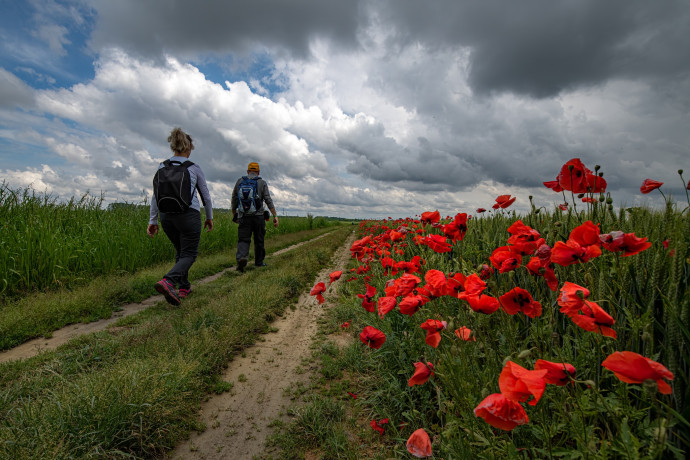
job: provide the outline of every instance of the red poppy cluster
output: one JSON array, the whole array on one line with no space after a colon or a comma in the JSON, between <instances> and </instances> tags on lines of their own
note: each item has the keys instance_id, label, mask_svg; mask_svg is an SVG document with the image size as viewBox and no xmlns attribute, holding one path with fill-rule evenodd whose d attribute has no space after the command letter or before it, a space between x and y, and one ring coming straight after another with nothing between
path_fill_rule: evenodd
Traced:
<instances>
[{"instance_id":1,"label":"red poppy cluster","mask_svg":"<svg viewBox=\"0 0 690 460\"><path fill-rule=\"evenodd\" d=\"M542 279L550 290L559 292L557 303L560 311L578 330L616 339L615 319L596 302L590 299L589 289L567 281L560 283L556 275L556 268L585 263L602 256L604 251L623 256L631 256L649 248L652 243L633 234L613 231L602 235L598 224L588 220L571 230L566 241L557 241L551 248L539 231L518 220L509 225L506 243L493 250L487 261L479 265L474 273L446 272L426 266L425 255L452 253L454 247L464 239L472 218L463 212L443 221L437 210L423 213L416 219L390 220L359 225L364 237L351 244L350 252L360 265L350 270L364 276L365 292L357 294L364 310L384 320L397 313L412 318L420 311L438 311L424 307L439 298L453 298L476 313L491 315L500 309L508 315L522 314L530 321L542 316L542 305L525 289L516 284L506 292L496 292L496 283L486 284L487 279L524 268L531 276ZM572 363L554 362L538 358L530 370L509 359L498 377L499 392L488 396L475 407L474 413L495 428L509 431L530 421L525 407L537 405L549 385L562 386L575 382L576 370ZM611 354L602 364L624 383L655 383L662 394L670 394L673 374L661 364L631 352L625 351ZM601 174L591 171L577 157L564 164L555 181L543 183L554 191L568 190L577 193L602 193L607 185ZM443 336L450 337L469 346L483 339L466 326L457 327L452 334L447 333L448 324L439 313L428 314L424 321L415 322L425 333L425 344L435 349L442 345ZM408 381L408 387L425 385L435 374L434 364L426 359L413 363L414 369ZM407 440L408 451L418 457L431 456L431 443L425 429L419 429ZM372 326L364 326L359 339L373 350L395 345L394 341L387 343L384 332ZM515 197L501 195L496 200L493 209L505 209L515 202ZM388 419L371 420L371 428L383 435ZM371 273L382 273L387 279L383 286L373 286ZM329 285L341 276L342 272L333 272ZM418 253L411 260L403 258L410 252ZM316 292L326 290L317 283ZM477 214L486 211L479 207ZM567 204L560 209L568 210Z\"/></svg>"}]
</instances>

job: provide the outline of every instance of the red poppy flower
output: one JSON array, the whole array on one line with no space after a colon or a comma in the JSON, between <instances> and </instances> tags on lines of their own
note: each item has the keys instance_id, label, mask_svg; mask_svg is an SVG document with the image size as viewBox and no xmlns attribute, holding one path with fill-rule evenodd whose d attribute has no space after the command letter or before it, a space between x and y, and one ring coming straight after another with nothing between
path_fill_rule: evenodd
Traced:
<instances>
[{"instance_id":1,"label":"red poppy flower","mask_svg":"<svg viewBox=\"0 0 690 460\"><path fill-rule=\"evenodd\" d=\"M355 394L351 392L347 392L349 396L350 395L353 399L357 399L357 394Z\"/></svg>"},{"instance_id":2,"label":"red poppy flower","mask_svg":"<svg viewBox=\"0 0 690 460\"><path fill-rule=\"evenodd\" d=\"M607 337L616 338L617 334L611 327L616 321L595 302L585 301L577 313L568 315L575 324L586 331L597 333Z\"/></svg>"},{"instance_id":3,"label":"red poppy flower","mask_svg":"<svg viewBox=\"0 0 690 460\"><path fill-rule=\"evenodd\" d=\"M409 453L418 458L431 457L432 453L431 441L428 435L424 429L420 428L411 434L407 441L406 446Z\"/></svg>"},{"instance_id":4,"label":"red poppy flower","mask_svg":"<svg viewBox=\"0 0 690 460\"><path fill-rule=\"evenodd\" d=\"M585 167L579 158L574 158L565 163L562 167L557 179L559 184L563 189L577 193L586 193L588 185L588 175L593 175L592 171Z\"/></svg>"},{"instance_id":5,"label":"red poppy flower","mask_svg":"<svg viewBox=\"0 0 690 460\"><path fill-rule=\"evenodd\" d=\"M577 242L580 246L585 247L593 245L600 246L601 242L599 236L599 226L591 221L587 221L571 231L568 239Z\"/></svg>"},{"instance_id":6,"label":"red poppy flower","mask_svg":"<svg viewBox=\"0 0 690 460\"><path fill-rule=\"evenodd\" d=\"M481 295L479 296L471 296L466 299L468 302L471 309L476 312L486 314L491 314L498 310L499 306L499 301L497 298L486 295Z\"/></svg>"},{"instance_id":7,"label":"red poppy flower","mask_svg":"<svg viewBox=\"0 0 690 460\"><path fill-rule=\"evenodd\" d=\"M521 254L513 253L508 246L503 246L495 249L489 258L494 268L498 269L499 273L503 273L514 270L519 267L522 261Z\"/></svg>"},{"instance_id":8,"label":"red poppy flower","mask_svg":"<svg viewBox=\"0 0 690 460\"><path fill-rule=\"evenodd\" d=\"M595 174L591 174L587 176L587 182L588 192L593 193L604 193L607 187L607 181L602 177L602 173L599 175Z\"/></svg>"},{"instance_id":9,"label":"red poppy flower","mask_svg":"<svg viewBox=\"0 0 690 460\"><path fill-rule=\"evenodd\" d=\"M659 391L663 394L671 394L672 390L669 384L662 379L673 380L675 376L666 367L659 363L633 352L627 351L622 352L615 352L607 357L602 363L602 366L612 371L623 382L636 384L643 383L648 380L652 380L656 381Z\"/></svg>"},{"instance_id":10,"label":"red poppy flower","mask_svg":"<svg viewBox=\"0 0 690 460\"><path fill-rule=\"evenodd\" d=\"M577 313L580 308L584 305L584 302L590 294L589 290L574 283L569 282L565 282L561 289L561 291L557 300L558 305L561 306L560 312L570 316Z\"/></svg>"},{"instance_id":11,"label":"red poppy flower","mask_svg":"<svg viewBox=\"0 0 690 460\"><path fill-rule=\"evenodd\" d=\"M663 182L656 181L651 179L645 179L642 184L640 188L640 190L643 194L647 194L652 192L653 190L657 189L663 185Z\"/></svg>"},{"instance_id":12,"label":"red poppy flower","mask_svg":"<svg viewBox=\"0 0 690 460\"><path fill-rule=\"evenodd\" d=\"M425 341L430 347L437 348L441 340L440 331L444 330L447 326L447 322L433 319L427 319L420 327L426 331L426 336Z\"/></svg>"},{"instance_id":13,"label":"red poppy flower","mask_svg":"<svg viewBox=\"0 0 690 460\"><path fill-rule=\"evenodd\" d=\"M518 402L523 402L533 397L527 404L536 405L543 393L545 388L546 382L544 378L548 371L544 369L531 371L526 369L511 361L508 361L502 371L499 377L499 386L501 393L511 400Z\"/></svg>"},{"instance_id":14,"label":"red poppy flower","mask_svg":"<svg viewBox=\"0 0 690 460\"><path fill-rule=\"evenodd\" d=\"M613 231L607 234L600 235L601 241L605 249L614 252L623 252L622 256L626 257L634 255L651 247L652 243L647 241L646 237L639 238L633 233L624 233L620 231Z\"/></svg>"},{"instance_id":15,"label":"red poppy flower","mask_svg":"<svg viewBox=\"0 0 690 460\"><path fill-rule=\"evenodd\" d=\"M381 331L371 326L366 326L360 334L360 340L365 344L374 349L378 349L385 343L386 339L385 334Z\"/></svg>"},{"instance_id":16,"label":"red poppy flower","mask_svg":"<svg viewBox=\"0 0 690 460\"><path fill-rule=\"evenodd\" d=\"M350 327L350 323L349 322L345 322L341 324L341 328L346 329Z\"/></svg>"},{"instance_id":17,"label":"red poppy flower","mask_svg":"<svg viewBox=\"0 0 690 460\"><path fill-rule=\"evenodd\" d=\"M484 208L477 208L476 211L476 213L481 213L486 212L486 209Z\"/></svg>"},{"instance_id":18,"label":"red poppy flower","mask_svg":"<svg viewBox=\"0 0 690 460\"><path fill-rule=\"evenodd\" d=\"M405 297L401 300L398 306L401 314L411 316L415 313L427 302L428 302L428 298L421 295L414 295Z\"/></svg>"},{"instance_id":19,"label":"red poppy flower","mask_svg":"<svg viewBox=\"0 0 690 460\"><path fill-rule=\"evenodd\" d=\"M452 246L448 243L445 237L441 235L433 234L428 236L424 238L423 243L430 248L435 252L440 253L444 253L452 251Z\"/></svg>"},{"instance_id":20,"label":"red poppy flower","mask_svg":"<svg viewBox=\"0 0 690 460\"><path fill-rule=\"evenodd\" d=\"M329 276L330 279L329 286L335 281L339 279L342 275L342 271L333 271Z\"/></svg>"},{"instance_id":21,"label":"red poppy flower","mask_svg":"<svg viewBox=\"0 0 690 460\"><path fill-rule=\"evenodd\" d=\"M429 378L434 375L433 366L431 362L425 363L421 362L414 363L415 371L412 377L408 381L408 386L421 385L427 382Z\"/></svg>"},{"instance_id":22,"label":"red poppy flower","mask_svg":"<svg viewBox=\"0 0 690 460\"><path fill-rule=\"evenodd\" d=\"M478 274L474 273L467 277L464 283L464 292L466 296L477 296L481 294L486 288L486 284Z\"/></svg>"},{"instance_id":23,"label":"red poppy flower","mask_svg":"<svg viewBox=\"0 0 690 460\"><path fill-rule=\"evenodd\" d=\"M387 418L383 418L385 419L375 420L375 419L370 422L371 427L381 435L383 435L385 431L385 426L383 426L389 424L389 419Z\"/></svg>"},{"instance_id":24,"label":"red poppy flower","mask_svg":"<svg viewBox=\"0 0 690 460\"><path fill-rule=\"evenodd\" d=\"M533 318L541 316L542 310L541 304L533 299L529 292L519 287L516 287L499 297L500 304L509 315L513 315L521 311L528 317Z\"/></svg>"},{"instance_id":25,"label":"red poppy flower","mask_svg":"<svg viewBox=\"0 0 690 460\"><path fill-rule=\"evenodd\" d=\"M460 339L466 341L476 341L475 337L471 336L472 331L468 328L464 326L463 326L454 331L455 335Z\"/></svg>"},{"instance_id":26,"label":"red poppy flower","mask_svg":"<svg viewBox=\"0 0 690 460\"><path fill-rule=\"evenodd\" d=\"M399 271L403 271L410 274L415 273L419 273L421 269L421 265L425 265L425 261L418 256L414 256L411 261L400 261L395 264Z\"/></svg>"},{"instance_id":27,"label":"red poppy flower","mask_svg":"<svg viewBox=\"0 0 690 460\"><path fill-rule=\"evenodd\" d=\"M500 393L495 393L486 397L474 410L475 416L483 418L487 423L496 428L507 431L513 430L516 426L527 424L529 420L524 408L518 403L510 400L504 395Z\"/></svg>"},{"instance_id":28,"label":"red poppy flower","mask_svg":"<svg viewBox=\"0 0 690 460\"><path fill-rule=\"evenodd\" d=\"M493 207L494 209L498 209L499 208L504 209L508 207L514 203L516 199L516 197L511 197L511 195L501 195L496 198L496 202Z\"/></svg>"},{"instance_id":29,"label":"red poppy flower","mask_svg":"<svg viewBox=\"0 0 690 460\"><path fill-rule=\"evenodd\" d=\"M594 198L590 197L585 197L580 200L584 203L594 203L597 201Z\"/></svg>"},{"instance_id":30,"label":"red poppy flower","mask_svg":"<svg viewBox=\"0 0 690 460\"><path fill-rule=\"evenodd\" d=\"M583 247L575 241L569 239L567 242L557 241L551 251L551 260L552 262L562 266L566 266L578 263L583 263L588 261L601 255L601 249L595 245Z\"/></svg>"},{"instance_id":31,"label":"red poppy flower","mask_svg":"<svg viewBox=\"0 0 690 460\"><path fill-rule=\"evenodd\" d=\"M558 363L547 361L542 359L538 359L535 364L534 369L537 370L547 370L547 374L543 377L546 383L561 386L565 385L571 381L571 377L574 378L576 374L576 369L570 363Z\"/></svg>"},{"instance_id":32,"label":"red poppy flower","mask_svg":"<svg viewBox=\"0 0 690 460\"><path fill-rule=\"evenodd\" d=\"M446 295L447 291L447 282L446 277L444 273L438 270L434 269L429 269L425 275L425 279L426 283L425 287L433 297L440 297Z\"/></svg>"},{"instance_id":33,"label":"red poppy flower","mask_svg":"<svg viewBox=\"0 0 690 460\"><path fill-rule=\"evenodd\" d=\"M396 297L384 296L379 298L377 302L377 310L380 317L381 318L385 317L384 316L395 308L397 301Z\"/></svg>"},{"instance_id":34,"label":"red poppy flower","mask_svg":"<svg viewBox=\"0 0 690 460\"><path fill-rule=\"evenodd\" d=\"M558 204L559 209L563 211L567 211L568 209L568 203Z\"/></svg>"},{"instance_id":35,"label":"red poppy flower","mask_svg":"<svg viewBox=\"0 0 690 460\"><path fill-rule=\"evenodd\" d=\"M357 280L358 278L353 276L353 277L348 278L346 281L347 282L351 282Z\"/></svg>"},{"instance_id":36,"label":"red poppy flower","mask_svg":"<svg viewBox=\"0 0 690 460\"><path fill-rule=\"evenodd\" d=\"M394 296L406 296L410 294L414 289L422 280L418 277L411 274L405 273L402 277L398 278L395 282L395 289Z\"/></svg>"},{"instance_id":37,"label":"red poppy flower","mask_svg":"<svg viewBox=\"0 0 690 460\"><path fill-rule=\"evenodd\" d=\"M438 210L431 212L423 212L420 219L422 223L429 224L434 224L439 222L440 220L440 214Z\"/></svg>"},{"instance_id":38,"label":"red poppy flower","mask_svg":"<svg viewBox=\"0 0 690 460\"><path fill-rule=\"evenodd\" d=\"M357 294L358 297L363 299L362 302L362 306L366 311L371 312L375 312L375 306L372 300L376 293L377 292L375 287L371 286L365 282L366 290L366 294Z\"/></svg>"},{"instance_id":39,"label":"red poppy flower","mask_svg":"<svg viewBox=\"0 0 690 460\"><path fill-rule=\"evenodd\" d=\"M560 185L557 179L553 181L551 181L543 182L543 185L548 188L554 191L555 192L561 192L564 190Z\"/></svg>"},{"instance_id":40,"label":"red poppy flower","mask_svg":"<svg viewBox=\"0 0 690 460\"><path fill-rule=\"evenodd\" d=\"M465 283L467 278L461 273L455 273L448 276L446 283L446 294L452 296L463 299L465 294Z\"/></svg>"},{"instance_id":41,"label":"red poppy flower","mask_svg":"<svg viewBox=\"0 0 690 460\"><path fill-rule=\"evenodd\" d=\"M310 295L315 296L316 296L317 299L319 304L320 304L324 303L325 299L322 294L326 289L325 283L323 282L319 282L310 290Z\"/></svg>"}]
</instances>

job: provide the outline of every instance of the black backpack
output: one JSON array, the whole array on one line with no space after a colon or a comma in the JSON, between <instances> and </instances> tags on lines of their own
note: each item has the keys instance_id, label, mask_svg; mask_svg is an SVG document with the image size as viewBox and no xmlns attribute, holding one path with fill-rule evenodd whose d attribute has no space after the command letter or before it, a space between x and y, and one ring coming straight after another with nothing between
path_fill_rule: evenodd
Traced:
<instances>
[{"instance_id":1,"label":"black backpack","mask_svg":"<svg viewBox=\"0 0 690 460\"><path fill-rule=\"evenodd\" d=\"M165 160L162 168L158 169L153 179L154 194L159 211L163 213L184 213L191 205L192 201L191 180L188 168L195 164L188 160L183 163L177 161Z\"/></svg>"}]
</instances>

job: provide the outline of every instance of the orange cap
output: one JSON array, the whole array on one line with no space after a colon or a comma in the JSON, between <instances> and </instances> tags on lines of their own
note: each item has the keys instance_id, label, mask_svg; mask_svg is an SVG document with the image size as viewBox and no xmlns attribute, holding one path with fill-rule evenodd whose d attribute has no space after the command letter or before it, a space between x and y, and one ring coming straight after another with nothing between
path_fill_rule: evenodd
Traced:
<instances>
[{"instance_id":1,"label":"orange cap","mask_svg":"<svg viewBox=\"0 0 690 460\"><path fill-rule=\"evenodd\" d=\"M247 170L250 171L258 172L260 171L259 164L256 162L253 162L249 163Z\"/></svg>"}]
</instances>

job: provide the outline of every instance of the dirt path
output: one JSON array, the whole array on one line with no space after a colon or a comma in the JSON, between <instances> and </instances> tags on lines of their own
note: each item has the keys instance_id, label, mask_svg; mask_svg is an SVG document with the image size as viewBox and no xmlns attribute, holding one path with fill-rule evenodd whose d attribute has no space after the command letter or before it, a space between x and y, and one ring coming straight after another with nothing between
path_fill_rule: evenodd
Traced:
<instances>
[{"instance_id":1,"label":"dirt path","mask_svg":"<svg viewBox=\"0 0 690 460\"><path fill-rule=\"evenodd\" d=\"M89 323L83 323L73 324L53 332L51 337L47 338L43 337L33 339L9 350L0 351L0 363L32 357L43 351L54 350L59 346L80 335L97 332L104 330L121 318L137 313L163 300L163 295L155 295L139 303L132 303L124 305L109 318ZM226 272L235 268L231 267L225 269L218 273L196 281L195 284L201 285L216 280ZM307 241L296 244L270 254L274 256L292 250L305 244L325 236L324 234Z\"/></svg>"},{"instance_id":2,"label":"dirt path","mask_svg":"<svg viewBox=\"0 0 690 460\"><path fill-rule=\"evenodd\" d=\"M192 435L189 440L179 445L171 454L172 459L231 459L235 460L260 458L264 452L266 440L271 431L270 423L277 419L287 421L286 409L291 403L288 391L309 384L309 369L304 369L302 360L310 356L310 344L318 329L317 321L323 314L328 305L328 292L325 303L320 306L307 290L299 299L295 310L286 309L286 314L271 324L278 332L266 334L256 345L246 349L242 356L232 360L221 379L234 385L230 392L215 396L202 404L200 417L207 427L206 431ZM354 232L336 252L331 265L319 273L315 282L322 281L328 283L330 272L337 270L344 270L350 257L349 248L355 237Z\"/></svg>"}]
</instances>

